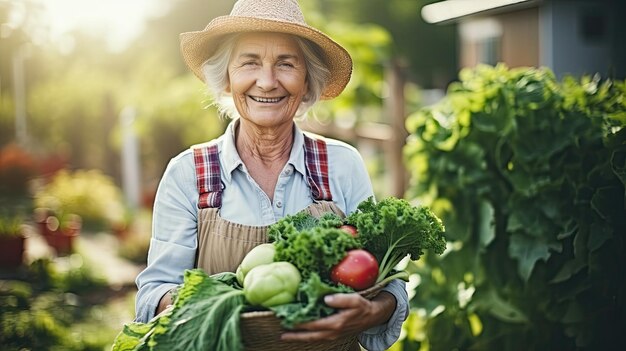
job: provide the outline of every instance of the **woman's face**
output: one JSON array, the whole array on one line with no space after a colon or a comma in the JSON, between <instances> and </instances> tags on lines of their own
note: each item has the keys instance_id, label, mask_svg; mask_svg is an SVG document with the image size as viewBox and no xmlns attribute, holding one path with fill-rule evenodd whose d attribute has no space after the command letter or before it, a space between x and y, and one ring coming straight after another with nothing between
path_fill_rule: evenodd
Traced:
<instances>
[{"instance_id":1,"label":"woman's face","mask_svg":"<svg viewBox=\"0 0 626 351\"><path fill-rule=\"evenodd\" d=\"M290 35L275 33L248 33L240 36L236 43L228 68L229 84L227 92L232 94L235 106L243 119L263 127L276 127L285 123L291 124L294 116L303 98L307 92L306 67L303 54L295 40Z\"/></svg>"}]
</instances>

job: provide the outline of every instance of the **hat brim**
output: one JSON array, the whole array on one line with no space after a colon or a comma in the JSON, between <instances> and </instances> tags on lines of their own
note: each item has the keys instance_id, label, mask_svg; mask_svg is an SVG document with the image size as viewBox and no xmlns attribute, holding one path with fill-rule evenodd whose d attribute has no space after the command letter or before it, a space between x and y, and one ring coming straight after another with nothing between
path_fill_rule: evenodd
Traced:
<instances>
[{"instance_id":1,"label":"hat brim","mask_svg":"<svg viewBox=\"0 0 626 351\"><path fill-rule=\"evenodd\" d=\"M216 51L220 37L227 34L247 32L273 32L291 34L307 39L315 43L323 50L330 73L329 80L321 95L321 99L332 99L341 93L349 81L352 71L352 60L349 54L344 48L317 29L308 26L276 20L252 17L234 16L223 16L213 19L203 31L180 33L181 50L184 61L194 74L203 81L202 64Z\"/></svg>"}]
</instances>

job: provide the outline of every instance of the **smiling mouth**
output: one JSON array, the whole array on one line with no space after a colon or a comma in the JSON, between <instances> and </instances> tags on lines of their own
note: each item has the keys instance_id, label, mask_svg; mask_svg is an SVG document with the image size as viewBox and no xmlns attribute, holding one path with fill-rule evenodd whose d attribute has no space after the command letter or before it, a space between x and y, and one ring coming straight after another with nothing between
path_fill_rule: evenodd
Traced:
<instances>
[{"instance_id":1,"label":"smiling mouth","mask_svg":"<svg viewBox=\"0 0 626 351\"><path fill-rule=\"evenodd\" d=\"M251 99L257 102L264 103L276 103L282 100L285 97L270 98L260 97L250 96Z\"/></svg>"}]
</instances>

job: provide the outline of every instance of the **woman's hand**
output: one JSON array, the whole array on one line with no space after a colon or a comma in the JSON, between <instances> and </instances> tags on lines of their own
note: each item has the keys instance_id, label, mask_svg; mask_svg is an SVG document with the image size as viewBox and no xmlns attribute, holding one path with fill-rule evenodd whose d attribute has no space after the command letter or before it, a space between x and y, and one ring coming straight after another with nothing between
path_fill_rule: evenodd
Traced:
<instances>
[{"instance_id":1,"label":"woman's hand","mask_svg":"<svg viewBox=\"0 0 626 351\"><path fill-rule=\"evenodd\" d=\"M346 336L358 334L374 326L386 323L394 312L396 305L395 297L389 293L382 291L373 300L367 300L357 293L345 294L339 294L329 295L325 297L325 303L329 306L338 309L338 312L325 318L301 324L296 326L295 330L282 334L281 339L285 341L300 341L333 340Z\"/></svg>"}]
</instances>

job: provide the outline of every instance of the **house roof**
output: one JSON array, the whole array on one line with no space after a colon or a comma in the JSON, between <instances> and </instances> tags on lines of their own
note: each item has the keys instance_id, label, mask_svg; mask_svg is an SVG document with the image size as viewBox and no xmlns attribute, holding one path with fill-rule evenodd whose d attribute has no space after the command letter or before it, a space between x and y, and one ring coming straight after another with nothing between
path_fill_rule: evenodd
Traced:
<instances>
[{"instance_id":1,"label":"house roof","mask_svg":"<svg viewBox=\"0 0 626 351\"><path fill-rule=\"evenodd\" d=\"M536 5L541 0L445 0L424 6L421 11L422 18L429 23L440 23L449 22L464 17L480 13L482 14L515 10Z\"/></svg>"}]
</instances>

